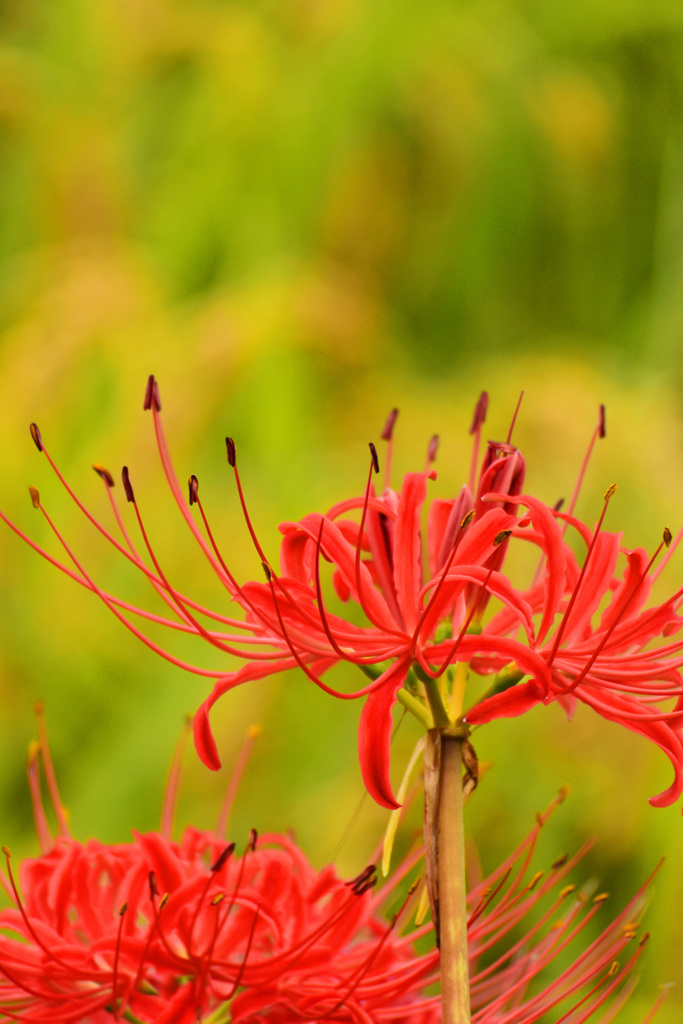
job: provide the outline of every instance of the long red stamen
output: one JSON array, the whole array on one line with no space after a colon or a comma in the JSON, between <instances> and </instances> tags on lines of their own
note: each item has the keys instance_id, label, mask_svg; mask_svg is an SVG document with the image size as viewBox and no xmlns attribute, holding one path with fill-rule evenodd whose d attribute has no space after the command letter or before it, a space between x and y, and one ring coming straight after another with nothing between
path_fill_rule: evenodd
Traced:
<instances>
[{"instance_id":1,"label":"long red stamen","mask_svg":"<svg viewBox=\"0 0 683 1024\"><path fill-rule=\"evenodd\" d=\"M411 642L411 656L414 660L419 635L423 625L437 598L440 591L445 583L448 571L452 563L464 531L474 517L474 510L470 510L465 516L461 522L448 558L442 570L440 570L438 581L432 592L430 599L426 606L422 612L415 628Z\"/></svg>"},{"instance_id":2,"label":"long red stamen","mask_svg":"<svg viewBox=\"0 0 683 1024\"><path fill-rule=\"evenodd\" d=\"M53 847L54 843L42 801L39 773L38 757L41 745L35 741L30 744L27 765L27 772L32 801L36 831L42 854L48 853Z\"/></svg>"},{"instance_id":3,"label":"long red stamen","mask_svg":"<svg viewBox=\"0 0 683 1024\"><path fill-rule=\"evenodd\" d=\"M364 696L374 691L382 683L378 680L374 681L361 689L350 693L342 693L324 683L306 664L294 646L284 624L269 569L264 563L263 568L270 586L273 602L280 626L280 630L283 638L297 664L313 683L327 693L340 699L349 700Z\"/></svg>"},{"instance_id":4,"label":"long red stamen","mask_svg":"<svg viewBox=\"0 0 683 1024\"><path fill-rule=\"evenodd\" d=\"M227 861L233 854L235 847L235 843L230 843L223 850L218 858L211 867L202 890L196 902L196 904L190 924L187 943L188 954L192 956L192 948L194 932L203 904L213 883L215 882L216 876L221 870Z\"/></svg>"},{"instance_id":5,"label":"long red stamen","mask_svg":"<svg viewBox=\"0 0 683 1024\"><path fill-rule=\"evenodd\" d=\"M194 491L193 503L197 504L210 542L217 558L232 585L234 594L244 606L248 607L254 616L273 636L279 632L276 623L267 616L262 610L258 608L243 590L228 568L221 554L209 525L203 506L196 490ZM243 624L239 624L244 628L248 628Z\"/></svg>"},{"instance_id":6,"label":"long red stamen","mask_svg":"<svg viewBox=\"0 0 683 1024\"><path fill-rule=\"evenodd\" d=\"M596 441L606 437L605 414L605 405L601 404L599 408L599 417L581 466L579 472L578 478L567 510L569 515L573 513ZM562 533L565 534L568 524L566 520L562 529Z\"/></svg>"},{"instance_id":7,"label":"long red stamen","mask_svg":"<svg viewBox=\"0 0 683 1024\"><path fill-rule=\"evenodd\" d=\"M98 587L71 550L42 505L40 503L39 508L53 532L78 570L81 576L74 575L45 553L48 560L59 567L98 596L114 615L139 639L150 649L159 654L167 661L196 675L219 679L225 675L224 671L206 670L182 661L163 649L138 629L118 610L118 606L129 608L137 614L141 614L145 617L151 618L135 608L112 598ZM33 545L42 554L42 550ZM266 657L275 657L271 655Z\"/></svg>"},{"instance_id":8,"label":"long red stamen","mask_svg":"<svg viewBox=\"0 0 683 1024\"><path fill-rule=\"evenodd\" d=\"M426 664L421 665L431 677L437 679L442 676L451 663L463 638L466 634L477 611L483 595L485 594L492 574L494 570L492 566L488 571L486 576L480 587L476 600L473 602L472 607L446 659L438 671L431 670Z\"/></svg>"},{"instance_id":9,"label":"long red stamen","mask_svg":"<svg viewBox=\"0 0 683 1024\"><path fill-rule=\"evenodd\" d=\"M595 548L602 524L604 520L609 502L616 489L616 485L612 485L605 494L603 508L591 540L581 571L555 636L552 648L547 662L550 667L557 652L570 615L578 597L582 582L585 577L590 559Z\"/></svg>"},{"instance_id":10,"label":"long red stamen","mask_svg":"<svg viewBox=\"0 0 683 1024\"><path fill-rule=\"evenodd\" d=\"M57 822L59 835L66 838L72 836L67 821L64 807L60 795L50 749L44 715L44 705L39 701L34 705L41 753L45 775Z\"/></svg>"},{"instance_id":11,"label":"long red stamen","mask_svg":"<svg viewBox=\"0 0 683 1024\"><path fill-rule=\"evenodd\" d=\"M162 804L162 810L160 826L160 834L165 838L171 840L173 823L179 794L179 787L183 756L192 725L192 719L187 717L175 748L169 769Z\"/></svg>"},{"instance_id":12,"label":"long red stamen","mask_svg":"<svg viewBox=\"0 0 683 1024\"><path fill-rule=\"evenodd\" d=\"M398 408L394 408L389 415L381 434L381 439L387 441L387 447L385 461L384 487L387 491L390 486L390 476L393 451L393 434L394 428L399 412Z\"/></svg>"},{"instance_id":13,"label":"long red stamen","mask_svg":"<svg viewBox=\"0 0 683 1024\"><path fill-rule=\"evenodd\" d=\"M132 982L123 998L120 1010L122 1016L125 1014L130 995L135 991L142 977L143 968L150 950L151 944L159 922L161 914L168 901L168 896L164 897L161 902L157 911L155 906L156 884L153 871L149 875L150 899L153 903L154 909L153 918L149 926L147 938L140 958L135 976Z\"/></svg>"},{"instance_id":14,"label":"long red stamen","mask_svg":"<svg viewBox=\"0 0 683 1024\"><path fill-rule=\"evenodd\" d=\"M72 966L65 962L44 944L37 934L29 919L18 891L10 863L11 853L7 846L2 846L2 852L5 856L7 873L10 883L15 903L20 913L26 927L33 940L46 955L50 959L57 963L68 971L72 971Z\"/></svg>"},{"instance_id":15,"label":"long red stamen","mask_svg":"<svg viewBox=\"0 0 683 1024\"><path fill-rule=\"evenodd\" d=\"M171 585L162 569L154 552L145 529L137 502L133 499L129 499L133 503L140 530L148 552L156 570L167 592L172 599L176 610L183 620L192 627L195 631L212 645L223 652L241 657L245 657L245 652L226 643L220 639L214 634L206 629L190 611L178 592ZM249 659L268 658L268 654L249 653Z\"/></svg>"},{"instance_id":16,"label":"long red stamen","mask_svg":"<svg viewBox=\"0 0 683 1024\"><path fill-rule=\"evenodd\" d=\"M367 614L367 610L363 603L363 599L360 568L361 566L361 550L365 524L367 516L373 472L379 473L379 466L377 454L374 444L370 441L371 460L369 472L365 490L355 556L355 580L359 603Z\"/></svg>"},{"instance_id":17,"label":"long red stamen","mask_svg":"<svg viewBox=\"0 0 683 1024\"><path fill-rule=\"evenodd\" d=\"M438 434L432 436L428 445L426 460L424 471L426 473L430 472L430 468L436 459L440 439Z\"/></svg>"},{"instance_id":18,"label":"long red stamen","mask_svg":"<svg viewBox=\"0 0 683 1024\"><path fill-rule=\"evenodd\" d=\"M647 577L650 569L664 546L668 546L664 538L651 558L648 564L641 574L638 584L634 587L620 612L620 614L606 631L592 655L578 676L566 687L556 687L557 691L564 694L573 691L584 679L601 653L618 624L624 617L627 610L643 582Z\"/></svg>"},{"instance_id":19,"label":"long red stamen","mask_svg":"<svg viewBox=\"0 0 683 1024\"><path fill-rule=\"evenodd\" d=\"M211 549L206 542L195 522L174 470L163 429L160 405L153 403L151 407L156 439L163 470L169 487L179 509L189 528L215 573L229 591L231 582L226 578L223 568L216 559Z\"/></svg>"},{"instance_id":20,"label":"long red stamen","mask_svg":"<svg viewBox=\"0 0 683 1024\"><path fill-rule=\"evenodd\" d=\"M506 441L508 445L510 444L514 428L524 394L524 391L521 391L510 425Z\"/></svg>"},{"instance_id":21,"label":"long red stamen","mask_svg":"<svg viewBox=\"0 0 683 1024\"><path fill-rule=\"evenodd\" d=\"M316 546L315 575L316 593L319 612L323 629L334 651L340 658L345 659L348 655L338 645L330 629L324 604L321 585L320 574L320 557L322 545L322 538L326 519L322 515Z\"/></svg>"},{"instance_id":22,"label":"long red stamen","mask_svg":"<svg viewBox=\"0 0 683 1024\"><path fill-rule=\"evenodd\" d=\"M229 464L233 470L239 498L244 518L253 542L255 548L261 561L269 565L269 561L259 543L248 512L244 496L236 461L236 450L234 442L231 438L226 437L226 443Z\"/></svg>"},{"instance_id":23,"label":"long red stamen","mask_svg":"<svg viewBox=\"0 0 683 1024\"><path fill-rule=\"evenodd\" d=\"M240 985L246 969L249 955L251 950L260 913L262 904L258 903L255 910L244 954L231 989L226 997L226 1001L232 998Z\"/></svg>"},{"instance_id":24,"label":"long red stamen","mask_svg":"<svg viewBox=\"0 0 683 1024\"><path fill-rule=\"evenodd\" d=\"M128 904L124 902L119 911L119 923L117 933L113 970L112 989L112 998L113 1014L114 1020L119 1020L118 991L118 971L120 951L121 938L125 914L128 908Z\"/></svg>"},{"instance_id":25,"label":"long red stamen","mask_svg":"<svg viewBox=\"0 0 683 1024\"><path fill-rule=\"evenodd\" d=\"M400 909L393 917L389 926L364 964L359 967L349 978L350 986L341 999L332 1008L322 1015L315 1015L310 1019L323 1020L328 1019L339 1011L348 1001L358 988L395 928L400 915L415 890L411 887Z\"/></svg>"},{"instance_id":26,"label":"long red stamen","mask_svg":"<svg viewBox=\"0 0 683 1024\"><path fill-rule=\"evenodd\" d=\"M208 947L202 955L200 972L193 980L193 997L197 1007L197 1021L201 1021L202 1015L202 999L207 983L207 979L211 969L213 952L218 935L219 927L219 906L225 898L225 894L221 892L215 895L211 901L211 906L216 908L213 926L213 934Z\"/></svg>"},{"instance_id":27,"label":"long red stamen","mask_svg":"<svg viewBox=\"0 0 683 1024\"><path fill-rule=\"evenodd\" d=\"M227 833L232 807L241 783L243 775L252 753L255 742L261 733L261 727L253 724L249 729L231 772L222 806L216 824L215 833L217 837L227 837Z\"/></svg>"},{"instance_id":28,"label":"long red stamen","mask_svg":"<svg viewBox=\"0 0 683 1024\"><path fill-rule=\"evenodd\" d=\"M469 490L473 495L476 491L476 486L477 472L481 434L481 429L485 421L488 407L488 393L483 390L476 404L471 425L469 429L469 434L474 436L473 447L470 470L469 481Z\"/></svg>"}]
</instances>

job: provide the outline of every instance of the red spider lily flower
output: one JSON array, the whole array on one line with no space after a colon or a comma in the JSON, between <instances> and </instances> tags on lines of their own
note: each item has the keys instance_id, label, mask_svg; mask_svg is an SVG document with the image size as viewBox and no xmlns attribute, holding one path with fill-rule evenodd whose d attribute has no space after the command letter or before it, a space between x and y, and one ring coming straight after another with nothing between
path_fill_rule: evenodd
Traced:
<instances>
[{"instance_id":1,"label":"red spider lily flower","mask_svg":"<svg viewBox=\"0 0 683 1024\"><path fill-rule=\"evenodd\" d=\"M419 896L415 882L389 926L381 917L380 906L396 899L414 874L421 853L417 849L378 892L372 865L351 882L341 882L331 866L317 872L290 838L252 833L242 856L215 833L188 828L179 843L163 833L135 834L130 844L80 843L69 837L46 745L35 746L28 767L43 855L20 866L20 894L10 867L4 883L15 906L0 912L0 1022L96 1024L125 1019L142 1024L193 1024L197 1021L290 1024L302 1021L378 1024L387 1021L436 1024L440 1018L439 997L424 994L428 985L438 980L439 952L417 953L416 942L432 930L428 924L403 933ZM633 971L648 936L637 939L647 884L597 938L586 940L587 928L606 900L565 882L590 843L574 857L557 860L547 875L530 869L539 832L560 799L556 800L519 847L493 874L472 886L468 898L472 1020L476 1024L533 1024L550 1011L565 1013L558 1020L580 1024L610 1006L609 1021L628 998L636 981ZM44 757L61 835L51 838L40 798L37 764L38 748ZM553 977L548 968L569 949L572 963Z\"/></svg>"},{"instance_id":2,"label":"red spider lily flower","mask_svg":"<svg viewBox=\"0 0 683 1024\"><path fill-rule=\"evenodd\" d=\"M382 437L390 443L383 493L376 493L372 480L379 467L374 444L365 492L296 522L283 522L278 571L267 557L251 525L241 487L234 441L227 439L227 453L251 538L264 568L265 582L238 583L221 554L201 502L197 477L190 477L188 498L175 475L162 426L157 382L150 376L144 406L151 411L162 464L172 494L201 551L245 618L230 618L199 605L168 581L149 541L127 468L123 472L124 491L138 518L144 555L135 545L113 497L111 475L99 466L120 532L120 540L97 521L63 479L33 424L32 436L88 519L147 578L170 610L165 617L131 605L99 588L47 515L34 488L30 493L68 555L63 563L41 549L12 524L8 524L46 558L99 597L124 624L153 649L179 667L214 680L213 690L195 714L195 742L201 758L211 769L221 766L208 715L217 698L240 684L299 666L318 687L340 699L366 698L359 726L359 760L366 788L380 805L396 807L389 776L392 709L398 700L429 729L520 714L536 704L558 699L569 713L578 699L604 716L655 741L671 759L676 776L671 787L652 801L658 805L674 802L683 790L683 678L683 640L660 642L681 628L682 588L658 606L646 608L655 562L640 551L620 549L620 535L586 527L573 514L578 485L567 514L551 508L533 496L523 494L525 461L511 442L489 442L478 477L476 467L488 397L481 395L471 427L474 442L469 482L454 499L431 501L424 528L422 521L437 440L431 439L425 470L404 475L399 492L390 488L388 476L396 411L389 418ZM180 660L147 637L136 623L136 617L198 636L221 652L244 659L244 667L231 672L201 668ZM532 583L514 583L504 571L508 546L519 541L538 549L542 563ZM329 687L323 675L341 660L357 665L371 680L351 693ZM463 714L468 669L493 678L489 694ZM346 616L332 610L321 583L321 562L330 563L336 596L357 608ZM582 567L564 537L567 524L588 544ZM623 577L616 569L621 550L627 564ZM603 415L592 440L605 434Z\"/></svg>"},{"instance_id":3,"label":"red spider lily flower","mask_svg":"<svg viewBox=\"0 0 683 1024\"><path fill-rule=\"evenodd\" d=\"M532 647L551 675L531 672L530 680L489 696L466 714L468 724L481 724L497 718L521 714L535 703L557 699L571 716L577 700L595 709L600 715L652 740L667 754L674 768L674 781L663 793L649 799L654 806L666 806L676 801L683 791L683 676L683 640L666 642L666 638L681 630L683 619L677 612L683 600L683 587L659 605L646 606L653 582L672 553L672 535L665 529L663 542L651 558L644 549L629 550L620 546L621 535L600 530L602 517L593 531L574 517L557 512L555 522L548 521L547 540L530 537L545 548L549 575L553 572L565 578L562 591L552 596L538 584L521 594L534 614L542 615L547 627L536 634ZM509 673L510 662L524 672L523 665L512 647L502 659L488 643L488 639L513 638L518 626L503 609L486 624L473 652L472 667L482 674ZM587 552L581 568L564 540L557 520L568 522L586 543ZM664 546L670 549L656 572L652 565ZM529 507L535 499L521 496L517 500ZM616 572L620 558L625 562L621 576ZM660 704L674 700L666 711ZM612 488L606 495L605 507L612 494Z\"/></svg>"},{"instance_id":4,"label":"red spider lily flower","mask_svg":"<svg viewBox=\"0 0 683 1024\"><path fill-rule=\"evenodd\" d=\"M397 934L397 917L388 925L378 910L394 890L387 884L380 899L371 892L377 880L372 865L350 882L340 881L332 865L316 871L290 837L252 832L242 856L217 833L188 828L177 843L165 831L135 835L131 844L105 845L94 839L82 844L69 836L46 744L34 745L28 771L43 854L22 864L17 886L6 847L8 878L0 876L15 906L0 912L0 1021L30 1024L59 1021L87 1024L126 1019L143 1024L194 1024L198 1021L334 1021L358 1024L408 1019L416 1024L438 1024L438 999L423 992L438 979L438 953L416 954L413 937ZM40 797L37 755L42 750L59 826L56 841L50 835ZM170 826L173 792L167 792L162 819Z\"/></svg>"}]
</instances>

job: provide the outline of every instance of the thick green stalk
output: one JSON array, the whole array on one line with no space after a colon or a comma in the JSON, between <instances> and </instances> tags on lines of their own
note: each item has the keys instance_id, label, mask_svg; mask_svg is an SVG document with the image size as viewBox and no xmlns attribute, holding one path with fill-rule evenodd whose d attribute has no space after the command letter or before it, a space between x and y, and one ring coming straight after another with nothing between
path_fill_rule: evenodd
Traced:
<instances>
[{"instance_id":1,"label":"thick green stalk","mask_svg":"<svg viewBox=\"0 0 683 1024\"><path fill-rule=\"evenodd\" d=\"M470 1011L463 815L462 754L465 737L442 731L439 771L437 834L438 907L440 938L442 1024L470 1024L471 1016Z\"/></svg>"}]
</instances>

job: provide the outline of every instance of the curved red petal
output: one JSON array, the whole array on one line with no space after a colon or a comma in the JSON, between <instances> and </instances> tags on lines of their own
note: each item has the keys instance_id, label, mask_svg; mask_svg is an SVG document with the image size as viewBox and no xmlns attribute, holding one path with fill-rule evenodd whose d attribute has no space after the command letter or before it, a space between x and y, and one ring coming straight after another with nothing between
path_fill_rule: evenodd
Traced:
<instances>
[{"instance_id":1,"label":"curved red petal","mask_svg":"<svg viewBox=\"0 0 683 1024\"><path fill-rule=\"evenodd\" d=\"M406 657L397 661L385 671L378 681L378 687L369 696L365 704L360 718L358 740L359 757L363 779L368 792L379 805L392 809L399 807L393 795L389 775L391 734L392 730L392 710L397 699L397 695L406 678L410 664L410 659Z\"/></svg>"},{"instance_id":2,"label":"curved red petal","mask_svg":"<svg viewBox=\"0 0 683 1024\"><path fill-rule=\"evenodd\" d=\"M504 717L516 717L526 712L543 700L543 693L540 687L531 679L525 683L518 684L503 692L485 699L469 711L465 717L469 725L482 724Z\"/></svg>"},{"instance_id":3,"label":"curved red petal","mask_svg":"<svg viewBox=\"0 0 683 1024\"><path fill-rule=\"evenodd\" d=\"M426 498L427 473L408 473L404 478L399 500L394 537L394 562L393 571L396 594L406 631L412 634L416 626L420 613L418 598L422 585L421 509Z\"/></svg>"}]
</instances>

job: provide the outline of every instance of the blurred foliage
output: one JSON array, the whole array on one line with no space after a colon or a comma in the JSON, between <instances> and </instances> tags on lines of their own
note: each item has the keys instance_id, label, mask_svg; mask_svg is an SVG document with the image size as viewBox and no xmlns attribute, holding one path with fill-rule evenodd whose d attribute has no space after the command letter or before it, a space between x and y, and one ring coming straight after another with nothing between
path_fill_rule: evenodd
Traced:
<instances>
[{"instance_id":1,"label":"blurred foliage","mask_svg":"<svg viewBox=\"0 0 683 1024\"><path fill-rule=\"evenodd\" d=\"M559 7L535 0L391 3L386 0L0 0L0 383L1 507L36 539L59 552L24 493L31 482L95 578L132 602L148 603L150 588L89 530L32 446L25 425L35 418L65 474L97 515L110 522L106 496L88 464L127 465L167 574L197 598L225 607L166 492L140 399L150 369L160 378L167 429L181 478L194 471L230 564L241 579L259 573L224 462L223 436L236 437L252 516L266 549L275 549L278 525L361 489L367 448L393 405L401 406L394 473L422 466L428 437L442 434L436 495L453 495L468 470L466 432L475 398L484 386L492 395L491 435L504 436L520 387L528 391L514 437L528 456L530 487L551 503L571 489L601 401L608 403L608 438L595 453L579 509L591 521L608 483L620 482L607 526L625 531L625 545L655 547L664 523L678 529L683 505L683 310L683 8L677 0L579 0ZM156 824L165 769L184 715L204 699L206 684L162 663L124 632L95 600L62 579L6 531L0 533L2 620L0 682L5 737L0 753L3 841L28 852L32 827L23 767L35 698L45 699L57 768L76 833L115 841ZM668 784L665 759L640 739L581 712L570 725L556 707L481 730L476 748L493 766L467 812L485 868L513 846L562 782L573 784L574 796L556 817L548 858L596 834L591 868L621 906L665 851L670 855L647 920L654 933L641 988L619 1021L641 1024L659 981L679 980L683 935L679 862L683 849L679 810L652 811L645 798ZM238 690L216 707L215 722L228 769L252 721L265 727L235 808L234 833L292 827L317 862L332 858L363 793L354 752L359 706L332 701L294 673ZM225 788L224 772L211 777L191 755L178 820L210 826ZM366 798L338 857L341 870L355 873L374 849L387 819ZM394 779L397 783L418 733L406 722L396 735ZM674 990L657 1021L679 1022L683 997ZM404 835L420 828L418 806L409 812ZM174 652L192 658L203 655L182 642ZM667 589L681 582L674 562ZM357 683L340 670L339 686Z\"/></svg>"}]
</instances>

